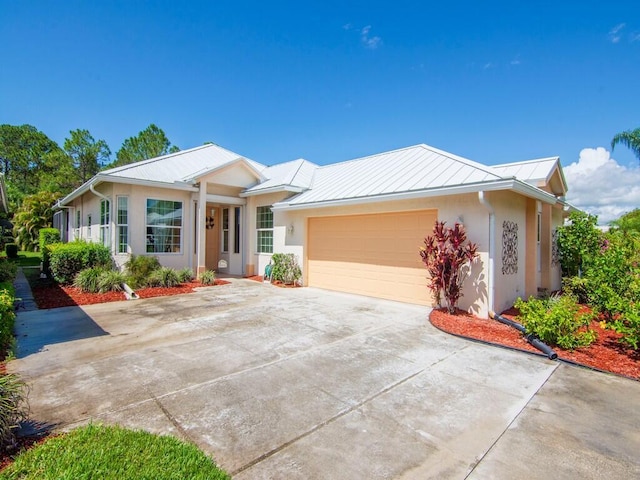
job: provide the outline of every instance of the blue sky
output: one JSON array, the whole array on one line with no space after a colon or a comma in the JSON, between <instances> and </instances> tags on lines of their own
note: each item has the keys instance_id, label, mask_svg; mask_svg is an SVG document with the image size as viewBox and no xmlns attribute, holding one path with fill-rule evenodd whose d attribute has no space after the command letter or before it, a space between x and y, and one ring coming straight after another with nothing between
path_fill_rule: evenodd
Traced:
<instances>
[{"instance_id":1,"label":"blue sky","mask_svg":"<svg viewBox=\"0 0 640 480\"><path fill-rule=\"evenodd\" d=\"M0 0L0 41L3 47L0 81L0 123L32 124L61 144L71 129L86 128L97 138L106 140L115 156L123 141L153 123L161 127L175 145L186 149L210 141L268 165L301 157L322 165L422 142L488 164L559 155L566 166L579 161L583 148L608 147L614 133L640 126L640 1L527 2L427 2L398 0L393 2L259 2L23 1ZM627 175L638 168L631 151L619 146L611 156Z\"/></svg>"}]
</instances>

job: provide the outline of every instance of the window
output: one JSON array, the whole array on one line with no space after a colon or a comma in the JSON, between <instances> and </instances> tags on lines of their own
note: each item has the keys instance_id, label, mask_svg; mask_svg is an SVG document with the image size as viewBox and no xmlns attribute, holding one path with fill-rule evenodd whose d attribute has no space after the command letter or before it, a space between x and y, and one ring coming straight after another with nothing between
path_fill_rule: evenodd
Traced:
<instances>
[{"instance_id":1,"label":"window","mask_svg":"<svg viewBox=\"0 0 640 480\"><path fill-rule=\"evenodd\" d=\"M270 206L259 206L257 210L256 226L257 230L257 249L258 253L273 253L273 213Z\"/></svg>"},{"instance_id":2,"label":"window","mask_svg":"<svg viewBox=\"0 0 640 480\"><path fill-rule=\"evenodd\" d=\"M78 208L78 210L76 210L76 216L75 229L74 238L76 239L80 239L81 225L81 212Z\"/></svg>"},{"instance_id":3,"label":"window","mask_svg":"<svg viewBox=\"0 0 640 480\"><path fill-rule=\"evenodd\" d=\"M100 205L100 242L104 245L108 247L110 246L110 201L103 199Z\"/></svg>"},{"instance_id":4,"label":"window","mask_svg":"<svg viewBox=\"0 0 640 480\"><path fill-rule=\"evenodd\" d=\"M240 216L241 211L240 207L235 207L235 211L234 234L234 253L240 253L240 222L241 214Z\"/></svg>"},{"instance_id":5,"label":"window","mask_svg":"<svg viewBox=\"0 0 640 480\"><path fill-rule=\"evenodd\" d=\"M228 253L229 249L229 209L225 207L222 211L222 253Z\"/></svg>"},{"instance_id":6,"label":"window","mask_svg":"<svg viewBox=\"0 0 640 480\"><path fill-rule=\"evenodd\" d=\"M128 253L129 249L129 244L128 225L129 221L128 214L128 197L118 196L116 202L116 206L117 210L116 215L116 240L117 244L116 249L117 253Z\"/></svg>"},{"instance_id":7,"label":"window","mask_svg":"<svg viewBox=\"0 0 640 480\"><path fill-rule=\"evenodd\" d=\"M147 253L180 253L181 249L182 215L182 202L174 201L151 199L147 199L146 216L146 249Z\"/></svg>"},{"instance_id":8,"label":"window","mask_svg":"<svg viewBox=\"0 0 640 480\"><path fill-rule=\"evenodd\" d=\"M93 215L89 214L87 216L87 237L88 241L92 241L92 237L91 239L92 234L91 230L92 224L92 216Z\"/></svg>"}]
</instances>

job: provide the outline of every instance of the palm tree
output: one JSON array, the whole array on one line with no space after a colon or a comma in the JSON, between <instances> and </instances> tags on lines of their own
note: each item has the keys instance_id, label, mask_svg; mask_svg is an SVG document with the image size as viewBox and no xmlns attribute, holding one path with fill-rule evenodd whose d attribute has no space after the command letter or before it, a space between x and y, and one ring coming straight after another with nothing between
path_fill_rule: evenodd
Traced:
<instances>
[{"instance_id":1,"label":"palm tree","mask_svg":"<svg viewBox=\"0 0 640 480\"><path fill-rule=\"evenodd\" d=\"M611 141L612 152L617 144L621 144L629 148L640 161L640 128L636 128L635 130L629 130L616 134Z\"/></svg>"}]
</instances>

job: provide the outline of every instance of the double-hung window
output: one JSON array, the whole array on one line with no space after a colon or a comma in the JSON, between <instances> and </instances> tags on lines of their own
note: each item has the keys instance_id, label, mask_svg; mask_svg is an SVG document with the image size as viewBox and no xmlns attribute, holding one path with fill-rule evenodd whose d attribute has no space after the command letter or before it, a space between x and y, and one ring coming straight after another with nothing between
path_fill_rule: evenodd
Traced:
<instances>
[{"instance_id":1,"label":"double-hung window","mask_svg":"<svg viewBox=\"0 0 640 480\"><path fill-rule=\"evenodd\" d=\"M87 216L87 237L88 241L92 242L92 216L93 215L89 214Z\"/></svg>"},{"instance_id":2,"label":"double-hung window","mask_svg":"<svg viewBox=\"0 0 640 480\"><path fill-rule=\"evenodd\" d=\"M183 211L182 202L178 201L151 199L147 199L146 212L146 253L181 253L182 218Z\"/></svg>"},{"instance_id":3,"label":"double-hung window","mask_svg":"<svg viewBox=\"0 0 640 480\"><path fill-rule=\"evenodd\" d=\"M111 242L110 233L110 201L103 199L100 205L100 242L105 246L109 247Z\"/></svg>"},{"instance_id":4,"label":"double-hung window","mask_svg":"<svg viewBox=\"0 0 640 480\"><path fill-rule=\"evenodd\" d=\"M257 209L256 221L257 237L257 249L258 253L273 253L273 214L271 206L259 206Z\"/></svg>"},{"instance_id":5,"label":"double-hung window","mask_svg":"<svg viewBox=\"0 0 640 480\"><path fill-rule=\"evenodd\" d=\"M129 232L128 227L129 223L128 208L128 197L124 196L118 196L116 200L116 207L117 211L116 216L116 240L117 244L116 249L117 253L128 253L129 249Z\"/></svg>"}]
</instances>

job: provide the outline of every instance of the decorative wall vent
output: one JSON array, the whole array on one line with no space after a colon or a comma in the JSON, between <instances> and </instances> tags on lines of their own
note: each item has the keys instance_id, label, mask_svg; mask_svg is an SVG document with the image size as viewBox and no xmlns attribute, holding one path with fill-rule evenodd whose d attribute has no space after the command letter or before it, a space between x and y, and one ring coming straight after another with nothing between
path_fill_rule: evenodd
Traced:
<instances>
[{"instance_id":1,"label":"decorative wall vent","mask_svg":"<svg viewBox=\"0 0 640 480\"><path fill-rule=\"evenodd\" d=\"M517 274L518 270L518 253L517 249L518 243L518 226L515 222L507 221L503 221L502 248L502 273L505 275Z\"/></svg>"},{"instance_id":2,"label":"decorative wall vent","mask_svg":"<svg viewBox=\"0 0 640 480\"><path fill-rule=\"evenodd\" d=\"M551 258L552 266L558 266L560 262L559 256L558 241L558 230L557 228L552 231L551 247L552 249L551 254Z\"/></svg>"}]
</instances>

